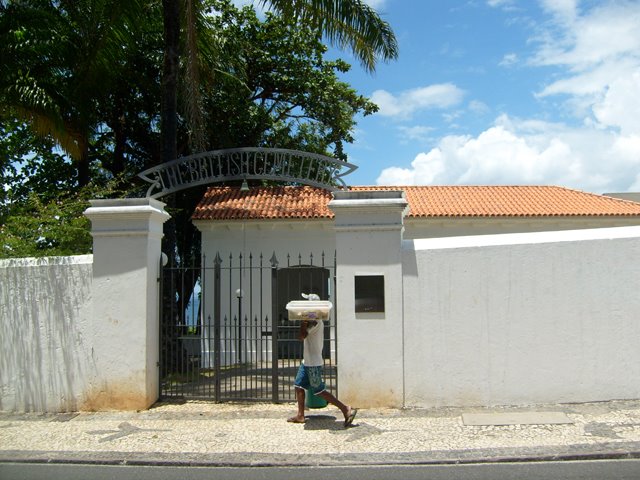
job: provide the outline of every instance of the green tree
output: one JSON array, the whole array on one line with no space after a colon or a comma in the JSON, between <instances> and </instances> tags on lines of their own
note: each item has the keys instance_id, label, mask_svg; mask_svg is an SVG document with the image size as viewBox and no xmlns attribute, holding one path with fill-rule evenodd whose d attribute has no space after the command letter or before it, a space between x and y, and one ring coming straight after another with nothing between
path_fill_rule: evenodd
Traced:
<instances>
[{"instance_id":1,"label":"green tree","mask_svg":"<svg viewBox=\"0 0 640 480\"><path fill-rule=\"evenodd\" d=\"M377 110L375 105L338 78L338 73L348 71L349 65L342 61L328 61L324 59L326 48L310 27L268 13L264 21L260 21L252 8L237 9L218 1L218 12L224 13L213 17L212 27L233 58L243 58L243 65L233 77L225 77L203 93L205 122L207 126L206 144L210 148L228 148L245 145L302 149L308 151L335 156L344 160L343 143L352 141L351 132L355 124L354 116L360 113L367 115Z\"/></svg>"},{"instance_id":2,"label":"green tree","mask_svg":"<svg viewBox=\"0 0 640 480\"><path fill-rule=\"evenodd\" d=\"M135 173L163 161L160 126L162 121L163 4L155 0L135 3L139 9L135 21L113 0L48 1L28 0L0 3L0 141L0 166L4 188L0 194L0 224L5 226L5 238L21 224L11 218L46 215L62 223L63 216L51 204L64 197L66 203L87 202L77 188L86 184L90 192L140 196L145 190L135 182ZM349 67L344 61L325 61L321 34L312 22L287 15L269 14L260 22L251 7L237 9L227 0L205 0L190 14L198 32L191 40L197 48L198 83L190 89L181 88L175 111L188 112L193 106L190 92L196 92L197 108L203 127L200 141L192 142L194 131L188 113L176 116L177 151L184 155L199 150L251 145L303 149L346 159L342 145L350 140L355 116L373 112L376 107L337 77ZM199 259L198 240L188 218L203 191L192 190L169 199L171 211L178 226L168 252L178 252L181 260ZM33 249L43 255L55 251L56 242L42 240L56 237L51 228ZM113 190L109 183L123 178L128 187ZM188 76L184 56L178 57L183 79ZM88 245L79 241L76 253L86 253Z\"/></svg>"},{"instance_id":3,"label":"green tree","mask_svg":"<svg viewBox=\"0 0 640 480\"><path fill-rule=\"evenodd\" d=\"M56 147L52 138L38 136L25 124L16 119L6 119L0 122L0 177L3 187L0 191L0 258L11 257L72 255L90 252L92 241L89 231L89 222L83 215L90 199L95 198L121 196L128 184L102 170L94 171L94 183L78 189L75 175L76 167L66 154Z\"/></svg>"},{"instance_id":4,"label":"green tree","mask_svg":"<svg viewBox=\"0 0 640 480\"><path fill-rule=\"evenodd\" d=\"M7 110L29 124L36 133L52 138L77 164L77 178L79 185L86 185L90 179L90 148L101 122L97 109L126 65L120 62L122 47L132 43L141 11L138 0L119 1L115 0L23 0L19 2L9 2L0 6L0 42L3 46L3 58L0 69L0 104L3 110L0 114L7 117Z\"/></svg>"}]
</instances>

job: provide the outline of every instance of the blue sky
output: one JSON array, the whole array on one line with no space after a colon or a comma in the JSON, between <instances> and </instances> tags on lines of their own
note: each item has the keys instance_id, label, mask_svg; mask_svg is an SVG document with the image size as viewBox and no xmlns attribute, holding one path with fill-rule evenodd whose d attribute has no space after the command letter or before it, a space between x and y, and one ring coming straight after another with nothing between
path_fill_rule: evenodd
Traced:
<instances>
[{"instance_id":1,"label":"blue sky","mask_svg":"<svg viewBox=\"0 0 640 480\"><path fill-rule=\"evenodd\" d=\"M392 25L400 44L399 60L378 66L373 76L366 73L348 51L330 50L329 56L343 58L354 66L342 78L381 107L378 113L358 120L354 143L346 148L350 161L360 168L344 179L351 185L559 185L598 193L640 191L640 0L364 0Z\"/></svg>"},{"instance_id":2,"label":"blue sky","mask_svg":"<svg viewBox=\"0 0 640 480\"><path fill-rule=\"evenodd\" d=\"M640 1L509 0L367 0L394 27L401 48L398 61L379 65L374 75L368 75L347 52L330 51L354 65L343 79L381 106L377 114L358 120L354 144L347 147L350 160L360 168L346 179L351 185L434 185L553 184L595 192L640 191Z\"/></svg>"}]
</instances>

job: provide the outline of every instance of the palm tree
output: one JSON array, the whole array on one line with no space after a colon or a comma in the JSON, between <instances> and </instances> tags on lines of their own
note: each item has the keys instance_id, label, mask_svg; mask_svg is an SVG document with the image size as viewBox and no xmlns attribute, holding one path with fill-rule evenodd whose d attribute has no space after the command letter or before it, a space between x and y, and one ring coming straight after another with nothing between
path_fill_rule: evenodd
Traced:
<instances>
[{"instance_id":1,"label":"palm tree","mask_svg":"<svg viewBox=\"0 0 640 480\"><path fill-rule=\"evenodd\" d=\"M163 6L164 40L164 51L162 75L161 127L162 151L162 161L167 162L177 158L177 101L179 61L180 31L180 11L179 0L162 0Z\"/></svg>"}]
</instances>

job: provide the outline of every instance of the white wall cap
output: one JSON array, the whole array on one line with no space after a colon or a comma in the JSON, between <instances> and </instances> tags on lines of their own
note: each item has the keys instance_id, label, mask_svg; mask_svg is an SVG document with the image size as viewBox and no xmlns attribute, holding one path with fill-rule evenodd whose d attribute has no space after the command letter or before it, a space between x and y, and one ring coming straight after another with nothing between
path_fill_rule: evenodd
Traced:
<instances>
[{"instance_id":1,"label":"white wall cap","mask_svg":"<svg viewBox=\"0 0 640 480\"><path fill-rule=\"evenodd\" d=\"M360 208L372 208L372 209L388 207L402 209L406 207L409 203L404 199L359 199L355 200L331 200L328 205L331 209L335 210L337 208L349 208L353 207Z\"/></svg>"},{"instance_id":2,"label":"white wall cap","mask_svg":"<svg viewBox=\"0 0 640 480\"><path fill-rule=\"evenodd\" d=\"M87 254L85 255L64 256L46 257L28 257L16 258L0 259L0 268L19 267L48 266L66 265L93 264L93 254Z\"/></svg>"},{"instance_id":3,"label":"white wall cap","mask_svg":"<svg viewBox=\"0 0 640 480\"><path fill-rule=\"evenodd\" d=\"M447 249L479 247L505 245L534 244L580 241L634 238L640 239L640 226L619 227L540 232L518 233L449 237L431 238L408 240L403 240L403 250L416 250Z\"/></svg>"},{"instance_id":4,"label":"white wall cap","mask_svg":"<svg viewBox=\"0 0 640 480\"><path fill-rule=\"evenodd\" d=\"M91 207L125 207L146 206L150 206L160 210L163 210L166 204L158 200L150 198L127 198L123 199L96 199L90 200Z\"/></svg>"},{"instance_id":5,"label":"white wall cap","mask_svg":"<svg viewBox=\"0 0 640 480\"><path fill-rule=\"evenodd\" d=\"M405 192L402 190L373 190L343 191L338 190L333 192L333 198L336 200L351 200L374 199L405 199Z\"/></svg>"},{"instance_id":6,"label":"white wall cap","mask_svg":"<svg viewBox=\"0 0 640 480\"><path fill-rule=\"evenodd\" d=\"M402 224L402 220L409 210L409 205L403 191L333 191L334 199L329 202L328 206L336 215L335 223L337 227L353 223L363 225L397 223ZM366 219L376 215L377 221L373 222ZM394 217L400 213L400 217Z\"/></svg>"},{"instance_id":7,"label":"white wall cap","mask_svg":"<svg viewBox=\"0 0 640 480\"><path fill-rule=\"evenodd\" d=\"M114 217L131 218L136 219L151 216L159 217L163 222L170 218L169 214L164 209L165 203L149 198L135 199L108 199L90 200L91 206L83 214L91 219Z\"/></svg>"},{"instance_id":8,"label":"white wall cap","mask_svg":"<svg viewBox=\"0 0 640 480\"><path fill-rule=\"evenodd\" d=\"M334 212L336 208L348 208L368 209L391 208L404 209L409 205L405 197L405 192L401 190L385 190L383 191L337 191L333 192L333 198L328 205Z\"/></svg>"}]
</instances>

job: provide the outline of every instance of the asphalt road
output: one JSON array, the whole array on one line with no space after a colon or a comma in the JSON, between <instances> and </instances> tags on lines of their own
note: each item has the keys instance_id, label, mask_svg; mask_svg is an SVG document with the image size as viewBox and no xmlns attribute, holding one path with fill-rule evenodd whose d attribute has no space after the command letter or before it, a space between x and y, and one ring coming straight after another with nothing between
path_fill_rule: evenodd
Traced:
<instances>
[{"instance_id":1,"label":"asphalt road","mask_svg":"<svg viewBox=\"0 0 640 480\"><path fill-rule=\"evenodd\" d=\"M590 460L580 461L508 463L494 463L451 465L362 466L346 467L215 467L112 465L39 464L0 463L0 480L7 480L106 480L166 480L170 479L191 480L298 480L302 478L306 480L336 479L345 480L548 480L556 479L578 480L638 480L640 476L640 460Z\"/></svg>"}]
</instances>

